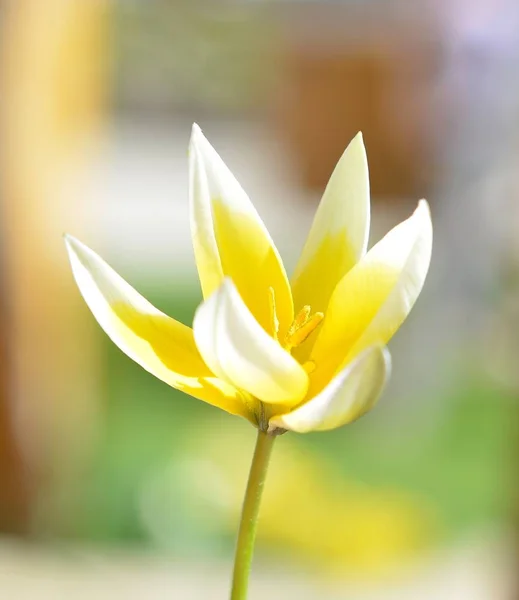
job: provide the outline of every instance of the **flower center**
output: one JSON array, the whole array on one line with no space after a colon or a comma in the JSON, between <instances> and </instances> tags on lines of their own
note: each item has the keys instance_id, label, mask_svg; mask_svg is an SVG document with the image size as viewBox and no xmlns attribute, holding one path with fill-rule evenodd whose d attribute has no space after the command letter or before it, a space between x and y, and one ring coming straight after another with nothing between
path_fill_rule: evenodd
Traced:
<instances>
[{"instance_id":1,"label":"flower center","mask_svg":"<svg viewBox=\"0 0 519 600\"><path fill-rule=\"evenodd\" d=\"M273 337L281 344L283 348L289 352L294 348L303 343L320 324L324 318L324 313L320 312L316 312L312 314L310 305L306 305L297 313L283 340L279 340L278 336L279 332L279 321L277 317L275 297L274 289L270 286L269 290L270 308ZM316 365L311 361L307 361L303 366L307 372L313 371Z\"/></svg>"},{"instance_id":2,"label":"flower center","mask_svg":"<svg viewBox=\"0 0 519 600\"><path fill-rule=\"evenodd\" d=\"M293 322L290 326L283 342L283 347L288 351L289 351L303 343L316 328L317 328L324 318L324 314L320 312L311 313L311 308L309 305L305 305L297 314Z\"/></svg>"},{"instance_id":3,"label":"flower center","mask_svg":"<svg viewBox=\"0 0 519 600\"><path fill-rule=\"evenodd\" d=\"M273 288L269 287L270 322L271 328L270 333L275 340L289 353L295 348L302 344L308 338L324 319L324 313L320 312L316 312L312 314L311 307L307 304L298 312L283 338L279 339L279 320L277 316L275 293ZM288 411L290 407L283 407L266 404L254 398L251 400L256 403L256 408L252 408L257 420L259 429L263 431L267 431L269 427L269 419L280 410ZM315 370L317 364L312 360L308 360L301 364L304 370L309 374ZM276 429L275 432L278 435L286 431L282 429Z\"/></svg>"}]
</instances>

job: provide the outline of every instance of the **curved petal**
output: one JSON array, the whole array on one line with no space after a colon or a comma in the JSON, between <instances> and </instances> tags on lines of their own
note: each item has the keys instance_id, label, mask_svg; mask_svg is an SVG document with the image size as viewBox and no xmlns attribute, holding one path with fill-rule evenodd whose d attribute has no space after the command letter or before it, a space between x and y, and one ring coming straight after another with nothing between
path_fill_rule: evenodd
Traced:
<instances>
[{"instance_id":1,"label":"curved petal","mask_svg":"<svg viewBox=\"0 0 519 600\"><path fill-rule=\"evenodd\" d=\"M312 431L324 431L337 428L356 420L374 407L390 375L391 362L390 355L386 348L382 346L374 346L367 349L349 364L316 396L301 406L289 413L271 418L269 422L270 429L278 427L301 433Z\"/></svg>"},{"instance_id":2,"label":"curved petal","mask_svg":"<svg viewBox=\"0 0 519 600\"><path fill-rule=\"evenodd\" d=\"M348 146L334 170L326 188L292 279L294 305L297 310L306 305L310 305L313 312L318 311L326 313L327 305L334 290L340 280L365 254L369 232L370 210L368 164L362 134L358 133ZM300 350L308 355L311 347L306 343Z\"/></svg>"},{"instance_id":3,"label":"curved petal","mask_svg":"<svg viewBox=\"0 0 519 600\"><path fill-rule=\"evenodd\" d=\"M275 334L271 308L271 294L269 287L274 290L277 315L280 325L280 336L285 333L293 319L293 307L291 291L282 261L267 230L245 192L217 153L204 136L198 126L194 124L190 145L190 188L191 226L195 255L204 298L209 297L221 283L224 276L231 277L246 305L263 328L271 335Z\"/></svg>"},{"instance_id":4,"label":"curved petal","mask_svg":"<svg viewBox=\"0 0 519 600\"><path fill-rule=\"evenodd\" d=\"M432 225L427 201L422 200L411 217L394 228L343 278L332 295L324 321L314 346L311 359L318 365L312 376L312 390L322 389L337 370L367 347L376 343L386 344L408 315L422 288L429 266L432 247Z\"/></svg>"},{"instance_id":5,"label":"curved petal","mask_svg":"<svg viewBox=\"0 0 519 600\"><path fill-rule=\"evenodd\" d=\"M218 380L203 361L196 347L191 329L159 311L137 292L93 251L71 236L66 236L65 240L74 276L81 293L97 321L115 344L128 356L158 378L171 386L234 414L240 415L249 419L253 418L241 394L226 382Z\"/></svg>"},{"instance_id":6,"label":"curved petal","mask_svg":"<svg viewBox=\"0 0 519 600\"><path fill-rule=\"evenodd\" d=\"M271 337L263 330L244 303L232 281L226 278L220 288L215 292L196 310L193 327L195 340L202 357L215 374L237 387L244 390L265 403L276 404L280 403L292 406L300 402L305 395L308 387L308 376L300 364Z\"/></svg>"}]
</instances>

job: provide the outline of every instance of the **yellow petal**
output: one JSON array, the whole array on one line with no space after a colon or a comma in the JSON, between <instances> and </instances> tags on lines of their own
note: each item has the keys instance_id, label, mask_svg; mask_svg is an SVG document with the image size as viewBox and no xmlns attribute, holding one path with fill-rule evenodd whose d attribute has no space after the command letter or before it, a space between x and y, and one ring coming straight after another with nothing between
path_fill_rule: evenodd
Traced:
<instances>
[{"instance_id":1,"label":"yellow petal","mask_svg":"<svg viewBox=\"0 0 519 600\"><path fill-rule=\"evenodd\" d=\"M314 346L311 358L318 366L312 376L312 391L320 390L342 365L348 362L365 348L376 343L386 344L408 315L422 288L429 266L432 247L432 225L427 201L422 200L412 216L389 232L341 281L332 295L324 321Z\"/></svg>"},{"instance_id":2,"label":"yellow petal","mask_svg":"<svg viewBox=\"0 0 519 600\"><path fill-rule=\"evenodd\" d=\"M253 419L239 392L227 383L216 378L203 361L196 347L191 329L159 311L137 292L94 252L76 239L67 235L65 239L74 276L81 293L97 321L115 344L128 356L158 378L173 387L232 413Z\"/></svg>"},{"instance_id":3,"label":"yellow petal","mask_svg":"<svg viewBox=\"0 0 519 600\"><path fill-rule=\"evenodd\" d=\"M274 291L277 314L280 325L280 336L285 333L293 318L293 307L290 287L281 259L267 230L245 192L205 137L198 126L194 125L190 145L190 195L192 235L196 260L204 298L209 297L221 283L224 276L231 277L244 301L260 325L270 334L274 334L271 310L271 287Z\"/></svg>"},{"instance_id":4,"label":"yellow petal","mask_svg":"<svg viewBox=\"0 0 519 600\"><path fill-rule=\"evenodd\" d=\"M271 418L269 422L271 429L278 427L301 433L312 431L322 431L334 429L354 421L373 408L379 397L389 376L391 363L389 353L384 346L374 346L367 349L349 364L316 396L291 412Z\"/></svg>"},{"instance_id":5,"label":"yellow petal","mask_svg":"<svg viewBox=\"0 0 519 600\"><path fill-rule=\"evenodd\" d=\"M348 146L338 163L329 181L316 214L307 240L292 279L292 288L296 313L303 305L310 305L313 312L317 311L326 313L328 302L336 286L343 276L352 268L365 253L369 231L370 209L368 163L361 133L359 133ZM307 343L295 354L302 360L308 356L311 346Z\"/></svg>"},{"instance_id":6,"label":"yellow petal","mask_svg":"<svg viewBox=\"0 0 519 600\"><path fill-rule=\"evenodd\" d=\"M276 404L280 403L292 406L300 402L305 395L308 387L308 376L300 364L271 337L260 326L241 298L232 281L226 278L220 288L215 292L197 309L193 325L195 341L202 356L209 367L221 378L266 403Z\"/></svg>"}]
</instances>

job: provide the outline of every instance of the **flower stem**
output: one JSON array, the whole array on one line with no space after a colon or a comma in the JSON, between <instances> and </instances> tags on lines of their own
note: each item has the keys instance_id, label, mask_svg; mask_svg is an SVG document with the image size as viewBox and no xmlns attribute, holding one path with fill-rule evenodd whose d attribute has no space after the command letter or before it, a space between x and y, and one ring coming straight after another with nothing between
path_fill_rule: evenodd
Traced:
<instances>
[{"instance_id":1,"label":"flower stem","mask_svg":"<svg viewBox=\"0 0 519 600\"><path fill-rule=\"evenodd\" d=\"M262 494L274 440L276 436L259 430L250 470L242 511L235 556L231 596L231 600L246 600L257 526L258 517Z\"/></svg>"}]
</instances>

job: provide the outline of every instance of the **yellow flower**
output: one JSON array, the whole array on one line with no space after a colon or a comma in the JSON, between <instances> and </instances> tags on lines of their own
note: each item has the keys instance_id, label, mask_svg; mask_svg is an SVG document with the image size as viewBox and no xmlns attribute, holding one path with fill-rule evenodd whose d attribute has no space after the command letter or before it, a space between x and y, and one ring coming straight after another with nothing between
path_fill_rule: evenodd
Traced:
<instances>
[{"instance_id":1,"label":"yellow flower","mask_svg":"<svg viewBox=\"0 0 519 600\"><path fill-rule=\"evenodd\" d=\"M156 309L91 250L70 236L65 237L75 279L83 296L100 325L119 348L148 371L171 386L252 422L263 431L290 430L301 432L332 429L355 420L374 406L390 373L390 356L385 345L407 316L421 290L429 266L432 243L432 226L427 203L422 200L411 217L394 228L366 254L369 225L369 186L367 160L361 134L357 135L343 154L328 183L291 282L272 239L243 189L195 124L190 143L190 213L193 244L204 300L195 313L193 330Z\"/></svg>"}]
</instances>

